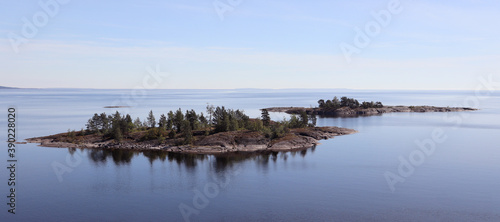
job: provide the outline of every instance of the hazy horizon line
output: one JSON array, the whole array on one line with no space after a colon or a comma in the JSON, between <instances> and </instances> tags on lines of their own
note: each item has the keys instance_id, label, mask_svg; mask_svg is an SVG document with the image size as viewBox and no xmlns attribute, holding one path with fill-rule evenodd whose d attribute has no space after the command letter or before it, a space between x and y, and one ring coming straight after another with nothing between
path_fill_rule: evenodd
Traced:
<instances>
[{"instance_id":1,"label":"hazy horizon line","mask_svg":"<svg viewBox=\"0 0 500 222\"><path fill-rule=\"evenodd\" d=\"M364 91L396 91L394 90L403 91L473 91L476 89L366 89L344 88L258 88L254 87L252 88L167 88L145 89L139 89L142 90L349 90L353 91L357 90ZM92 90L135 90L132 88L92 88L84 87L80 88L74 87L24 87L0 86L0 88L15 89L76 89L87 90L85 89ZM499 91L498 89L493 91ZM485 91L484 89L480 91Z\"/></svg>"}]
</instances>

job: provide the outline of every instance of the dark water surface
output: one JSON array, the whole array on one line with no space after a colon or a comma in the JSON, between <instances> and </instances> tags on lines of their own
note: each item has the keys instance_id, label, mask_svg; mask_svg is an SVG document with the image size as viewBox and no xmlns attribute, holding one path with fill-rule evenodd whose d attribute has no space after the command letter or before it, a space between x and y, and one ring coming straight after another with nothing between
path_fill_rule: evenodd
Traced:
<instances>
[{"instance_id":1,"label":"dark water surface","mask_svg":"<svg viewBox=\"0 0 500 222\"><path fill-rule=\"evenodd\" d=\"M390 105L476 106L482 110L465 113L394 113L378 116L351 118L318 118L318 124L324 126L338 126L356 129L359 133L323 141L317 147L295 152L220 156L187 155L152 152L109 151L38 147L34 144L18 145L16 153L18 159L16 173L16 215L8 214L7 197L9 193L7 167L8 154L6 144L0 157L4 167L1 171L0 192L3 196L0 221L184 221L182 209L191 221L443 221L500 221L500 93L485 92L480 98L468 91L375 91L317 90L150 90L140 98L130 98L131 90L22 89L16 90L0 90L2 115L0 119L2 142L7 140L7 109L13 105L17 110L17 138L22 139L81 129L91 115L105 111L111 113L116 110L102 108L111 105L133 105L119 111L143 118L152 109L156 116L178 108L194 108L197 112L204 111L207 103L245 110L250 117L260 116L260 108L275 106L315 106L318 99L344 95L362 100L375 100ZM286 115L272 112L273 119L280 120ZM386 178L392 174L393 187L393 191ZM434 150L428 154L422 152L421 147Z\"/></svg>"}]
</instances>

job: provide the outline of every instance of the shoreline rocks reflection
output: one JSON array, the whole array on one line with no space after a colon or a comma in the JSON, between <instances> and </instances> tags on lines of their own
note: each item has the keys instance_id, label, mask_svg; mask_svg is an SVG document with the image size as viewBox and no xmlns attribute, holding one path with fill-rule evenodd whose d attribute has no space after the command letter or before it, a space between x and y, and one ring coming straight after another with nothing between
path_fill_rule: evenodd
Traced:
<instances>
[{"instance_id":1,"label":"shoreline rocks reflection","mask_svg":"<svg viewBox=\"0 0 500 222\"><path fill-rule=\"evenodd\" d=\"M179 165L183 165L187 168L196 168L197 164L204 161L212 161L216 170L223 170L229 167L236 163L247 161L254 161L260 165L266 165L271 162L275 162L279 160L287 161L290 156L294 158L298 155L303 158L309 153L314 153L316 146L290 151L274 152L276 151L262 152L243 152L220 154L207 155L201 154L190 154L176 153L157 150L138 151L118 149L80 149L82 154L86 154L89 160L96 165L105 165L109 162L112 162L116 165L129 165L135 156L143 156L147 158L152 166L155 161L166 162L164 161L175 162ZM76 152L77 148L68 148L68 152L72 155Z\"/></svg>"}]
</instances>

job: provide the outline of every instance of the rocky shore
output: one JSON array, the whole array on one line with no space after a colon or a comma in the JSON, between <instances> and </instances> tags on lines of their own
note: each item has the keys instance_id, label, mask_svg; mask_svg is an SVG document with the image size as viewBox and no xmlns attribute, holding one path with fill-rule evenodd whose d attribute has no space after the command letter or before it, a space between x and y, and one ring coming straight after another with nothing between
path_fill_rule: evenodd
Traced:
<instances>
[{"instance_id":1,"label":"rocky shore","mask_svg":"<svg viewBox=\"0 0 500 222\"><path fill-rule=\"evenodd\" d=\"M305 128L292 129L284 137L272 140L260 132L244 131L240 131L224 132L206 136L200 135L196 136L195 142L191 145L175 145L177 141L174 139L169 139L161 143L155 140L151 141L140 141L133 138L129 138L125 139L119 143L111 139L105 140L100 136L92 134L78 137L69 142L68 133L63 133L50 136L31 138L25 140L30 143L38 143L44 147L79 148L118 149L145 150L162 150L170 152L184 153L212 154L234 152L254 152L277 151L287 151L312 147L319 144L318 140L329 139L336 136L352 134L358 132L352 129L333 127L309 127Z\"/></svg>"},{"instance_id":2,"label":"rocky shore","mask_svg":"<svg viewBox=\"0 0 500 222\"><path fill-rule=\"evenodd\" d=\"M299 114L303 111L310 115L313 114L323 116L337 116L341 117L358 116L380 115L384 113L405 112L421 112L419 113L428 112L450 112L473 111L478 109L463 107L445 107L423 106L385 106L380 108L357 108L353 109L348 107L344 107L333 110L328 110L317 108L293 107L276 107L266 108L267 111L272 112L284 112L288 114Z\"/></svg>"}]
</instances>

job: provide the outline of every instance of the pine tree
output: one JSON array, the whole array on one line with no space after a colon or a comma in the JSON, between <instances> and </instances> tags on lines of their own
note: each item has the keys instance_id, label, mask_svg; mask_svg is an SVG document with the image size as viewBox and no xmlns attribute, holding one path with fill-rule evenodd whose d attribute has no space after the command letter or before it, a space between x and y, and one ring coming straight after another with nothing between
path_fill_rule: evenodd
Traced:
<instances>
[{"instance_id":1,"label":"pine tree","mask_svg":"<svg viewBox=\"0 0 500 222\"><path fill-rule=\"evenodd\" d=\"M137 117L134 121L133 123L135 128L138 129L142 128L142 126L143 128L142 123L139 117Z\"/></svg>"},{"instance_id":2,"label":"pine tree","mask_svg":"<svg viewBox=\"0 0 500 222\"><path fill-rule=\"evenodd\" d=\"M121 124L122 120L122 118L119 112L117 110L116 113L112 116L111 121L111 126L112 124L111 131L111 137L116 140L119 141L121 141L123 136Z\"/></svg>"},{"instance_id":3,"label":"pine tree","mask_svg":"<svg viewBox=\"0 0 500 222\"><path fill-rule=\"evenodd\" d=\"M97 132L99 131L99 127L97 122L99 118L99 116L96 112L93 117L89 119L86 125L87 130L93 132Z\"/></svg>"},{"instance_id":4,"label":"pine tree","mask_svg":"<svg viewBox=\"0 0 500 222\"><path fill-rule=\"evenodd\" d=\"M340 108L341 104L341 103L338 98L339 97L335 96L332 101L332 105L334 109L336 109Z\"/></svg>"},{"instance_id":5,"label":"pine tree","mask_svg":"<svg viewBox=\"0 0 500 222\"><path fill-rule=\"evenodd\" d=\"M301 121L300 126L302 127L306 127L308 125L308 121L309 122L307 113L305 111L301 111L300 114L300 123Z\"/></svg>"},{"instance_id":6,"label":"pine tree","mask_svg":"<svg viewBox=\"0 0 500 222\"><path fill-rule=\"evenodd\" d=\"M225 132L229 130L229 115L224 106L220 107L216 107L214 112L213 115L213 124L215 127L215 131L218 132Z\"/></svg>"},{"instance_id":7,"label":"pine tree","mask_svg":"<svg viewBox=\"0 0 500 222\"><path fill-rule=\"evenodd\" d=\"M134 124L133 124L131 116L128 113L125 118L124 117L122 121L123 127L122 125L122 130L124 133L125 134L129 134L134 128Z\"/></svg>"},{"instance_id":8,"label":"pine tree","mask_svg":"<svg viewBox=\"0 0 500 222\"><path fill-rule=\"evenodd\" d=\"M102 133L105 134L109 133L109 132L111 128L112 120L112 116L107 116L104 112L100 114L99 123Z\"/></svg>"},{"instance_id":9,"label":"pine tree","mask_svg":"<svg viewBox=\"0 0 500 222\"><path fill-rule=\"evenodd\" d=\"M208 123L208 121L205 117L203 113L204 112L202 112L199 117L199 121L201 125L201 126L203 129L207 127Z\"/></svg>"},{"instance_id":10,"label":"pine tree","mask_svg":"<svg viewBox=\"0 0 500 222\"><path fill-rule=\"evenodd\" d=\"M187 110L185 115L185 119L189 121L192 130L197 130L199 127L199 122L198 117L195 111L193 109L190 111Z\"/></svg>"},{"instance_id":11,"label":"pine tree","mask_svg":"<svg viewBox=\"0 0 500 222\"><path fill-rule=\"evenodd\" d=\"M167 119L167 123L166 128L167 130L171 130L174 125L174 120L175 116L173 112L171 111L169 111L167 115L168 116Z\"/></svg>"},{"instance_id":12,"label":"pine tree","mask_svg":"<svg viewBox=\"0 0 500 222\"><path fill-rule=\"evenodd\" d=\"M182 132L184 135L184 144L191 144L193 141L193 136L191 128L191 125L189 121L188 120L184 120L182 126Z\"/></svg>"},{"instance_id":13,"label":"pine tree","mask_svg":"<svg viewBox=\"0 0 500 222\"><path fill-rule=\"evenodd\" d=\"M264 125L265 126L269 126L270 124L270 118L269 113L267 109L262 109L262 111L261 115L262 121Z\"/></svg>"},{"instance_id":14,"label":"pine tree","mask_svg":"<svg viewBox=\"0 0 500 222\"><path fill-rule=\"evenodd\" d=\"M155 118L153 114L153 113L152 109L149 113L149 114L147 118L147 122L149 127L154 128L156 124Z\"/></svg>"},{"instance_id":15,"label":"pine tree","mask_svg":"<svg viewBox=\"0 0 500 222\"><path fill-rule=\"evenodd\" d=\"M165 115L163 114L161 114L158 124L159 127L165 129L166 129L167 125L167 119Z\"/></svg>"},{"instance_id":16,"label":"pine tree","mask_svg":"<svg viewBox=\"0 0 500 222\"><path fill-rule=\"evenodd\" d=\"M175 125L177 132L180 132L182 129L182 125L184 120L184 116L181 109L179 108L175 113L173 124Z\"/></svg>"},{"instance_id":17,"label":"pine tree","mask_svg":"<svg viewBox=\"0 0 500 222\"><path fill-rule=\"evenodd\" d=\"M313 112L311 115L310 120L311 118L311 126L315 127L317 123L317 117L315 113Z\"/></svg>"},{"instance_id":18,"label":"pine tree","mask_svg":"<svg viewBox=\"0 0 500 222\"><path fill-rule=\"evenodd\" d=\"M319 109L320 108L324 108L325 106L325 101L322 99L318 100Z\"/></svg>"},{"instance_id":19,"label":"pine tree","mask_svg":"<svg viewBox=\"0 0 500 222\"><path fill-rule=\"evenodd\" d=\"M213 123L212 117L215 111L215 110L214 106L207 103L207 107L206 108L208 116L209 114L208 123L211 127Z\"/></svg>"}]
</instances>

